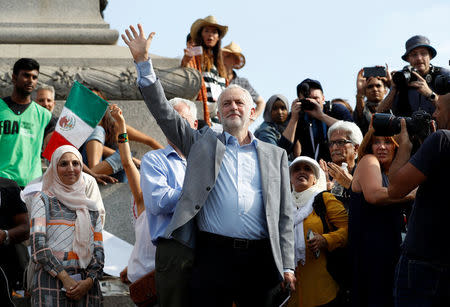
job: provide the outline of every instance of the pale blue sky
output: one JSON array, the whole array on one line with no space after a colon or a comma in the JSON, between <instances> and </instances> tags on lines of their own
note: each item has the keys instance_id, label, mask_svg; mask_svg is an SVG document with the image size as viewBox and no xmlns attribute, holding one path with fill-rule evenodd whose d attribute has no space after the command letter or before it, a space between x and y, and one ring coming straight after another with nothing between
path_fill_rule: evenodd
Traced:
<instances>
[{"instance_id":1,"label":"pale blue sky","mask_svg":"<svg viewBox=\"0 0 450 307\"><path fill-rule=\"evenodd\" d=\"M401 60L406 39L416 34L427 35L438 53L432 64L448 67L450 56L450 0L370 1L289 1L285 0L271 1L202 1L190 0L186 1L110 0L105 13L105 19L111 27L122 33L129 24L142 23L147 34L152 31L156 32L151 49L151 53L169 57L181 57L185 43L185 38L190 29L191 24L198 18L213 14L221 24L228 25L229 29L222 42L222 46L234 41L240 45L247 60L246 66L238 71L239 75L248 78L253 86L266 101L274 93L282 93L291 101L296 97L296 84L308 77L318 79L324 88L324 93L327 100L338 97L347 99L354 105L356 73L364 66L383 65L387 63L391 69L399 69L408 63ZM118 45L124 45L120 38Z\"/></svg>"}]
</instances>

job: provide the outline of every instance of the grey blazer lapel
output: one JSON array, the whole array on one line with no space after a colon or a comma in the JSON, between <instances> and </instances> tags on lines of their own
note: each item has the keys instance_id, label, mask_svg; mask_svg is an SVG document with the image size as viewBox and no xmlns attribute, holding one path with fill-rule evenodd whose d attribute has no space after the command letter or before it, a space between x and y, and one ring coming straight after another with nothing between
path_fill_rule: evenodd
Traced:
<instances>
[{"instance_id":1,"label":"grey blazer lapel","mask_svg":"<svg viewBox=\"0 0 450 307\"><path fill-rule=\"evenodd\" d=\"M264 207L267 208L268 183L270 174L269 173L269 168L268 166L271 162L268 156L268 153L264 150L264 146L261 146L262 141L259 141L257 147L257 151L260 171L262 188L263 195Z\"/></svg>"}]
</instances>

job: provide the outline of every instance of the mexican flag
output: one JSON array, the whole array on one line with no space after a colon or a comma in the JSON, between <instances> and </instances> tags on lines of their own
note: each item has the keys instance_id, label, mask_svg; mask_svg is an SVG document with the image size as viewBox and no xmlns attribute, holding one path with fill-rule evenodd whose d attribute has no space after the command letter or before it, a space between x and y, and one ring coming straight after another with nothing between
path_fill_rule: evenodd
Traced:
<instances>
[{"instance_id":1,"label":"mexican flag","mask_svg":"<svg viewBox=\"0 0 450 307\"><path fill-rule=\"evenodd\" d=\"M75 81L72 87L62 111L58 119L55 130L52 135L43 153L43 157L50 161L53 153L57 148L63 145L72 145L78 149L92 133L94 129L100 121L108 108L108 103L81 84Z\"/></svg>"}]
</instances>

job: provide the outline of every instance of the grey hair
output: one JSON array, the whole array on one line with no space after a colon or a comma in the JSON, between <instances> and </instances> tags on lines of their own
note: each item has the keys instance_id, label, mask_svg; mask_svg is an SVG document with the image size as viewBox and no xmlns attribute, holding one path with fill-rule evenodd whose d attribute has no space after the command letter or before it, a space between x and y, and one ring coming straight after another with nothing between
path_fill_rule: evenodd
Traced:
<instances>
[{"instance_id":1,"label":"grey hair","mask_svg":"<svg viewBox=\"0 0 450 307\"><path fill-rule=\"evenodd\" d=\"M194 121L197 120L197 108L194 102L191 101L186 99L176 97L169 100L169 102L172 107L174 107L180 103L185 103L188 107L192 116Z\"/></svg>"},{"instance_id":2,"label":"grey hair","mask_svg":"<svg viewBox=\"0 0 450 307\"><path fill-rule=\"evenodd\" d=\"M352 122L344 121L341 120L336 122L328 129L328 139L330 139L331 135L336 131L343 131L347 133L348 137L353 144L355 144L360 145L363 139L363 137L362 133L360 129L356 124Z\"/></svg>"},{"instance_id":3,"label":"grey hair","mask_svg":"<svg viewBox=\"0 0 450 307\"><path fill-rule=\"evenodd\" d=\"M37 92L40 90L47 90L51 92L52 92L53 99L55 99L55 90L53 86L45 84L41 84L43 85L39 85L36 89L35 93L35 97L37 97Z\"/></svg>"},{"instance_id":4,"label":"grey hair","mask_svg":"<svg viewBox=\"0 0 450 307\"><path fill-rule=\"evenodd\" d=\"M244 103L249 105L252 106L253 106L253 100L250 94L247 90L236 84L232 84L222 91L218 98L217 103L217 107L220 112L220 105L222 101L224 94L229 91L233 89L240 89L243 93L243 94L242 98Z\"/></svg>"}]
</instances>

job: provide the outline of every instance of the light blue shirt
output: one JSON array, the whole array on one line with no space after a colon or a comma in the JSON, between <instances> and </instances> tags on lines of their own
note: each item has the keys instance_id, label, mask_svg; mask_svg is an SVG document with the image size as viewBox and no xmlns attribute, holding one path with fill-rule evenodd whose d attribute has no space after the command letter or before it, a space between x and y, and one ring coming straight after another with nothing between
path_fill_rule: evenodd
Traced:
<instances>
[{"instance_id":1,"label":"light blue shirt","mask_svg":"<svg viewBox=\"0 0 450 307\"><path fill-rule=\"evenodd\" d=\"M169 145L163 149L151 151L144 156L141 162L141 185L148 221L151 240L155 246L159 238L163 237L167 227L170 222L181 193L186 167L186 160L180 157L176 151Z\"/></svg>"},{"instance_id":2,"label":"light blue shirt","mask_svg":"<svg viewBox=\"0 0 450 307\"><path fill-rule=\"evenodd\" d=\"M237 139L225 131L226 141L226 149L216 182L207 199L204 205L197 216L197 223L200 230L229 237L250 239L254 240L259 239L268 238L267 224L262 194L262 188L258 157L256 149L258 140L250 133L251 143L240 146Z\"/></svg>"},{"instance_id":3,"label":"light blue shirt","mask_svg":"<svg viewBox=\"0 0 450 307\"><path fill-rule=\"evenodd\" d=\"M154 72L151 59L148 60L150 61L136 63L135 61L135 64L137 72L137 82L138 86L142 87L149 86L156 82L157 78L155 72Z\"/></svg>"}]
</instances>

